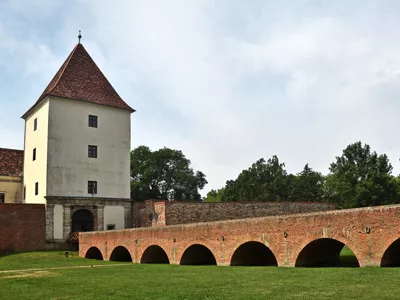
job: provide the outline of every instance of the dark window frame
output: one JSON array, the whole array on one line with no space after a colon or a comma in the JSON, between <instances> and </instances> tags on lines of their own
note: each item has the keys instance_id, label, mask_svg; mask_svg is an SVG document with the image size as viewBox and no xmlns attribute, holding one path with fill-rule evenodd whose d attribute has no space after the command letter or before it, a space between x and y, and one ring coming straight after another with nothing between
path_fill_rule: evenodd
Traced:
<instances>
[{"instance_id":1,"label":"dark window frame","mask_svg":"<svg viewBox=\"0 0 400 300\"><path fill-rule=\"evenodd\" d=\"M88 120L88 125L89 127L98 128L98 116L93 115L89 115Z\"/></svg>"},{"instance_id":2,"label":"dark window frame","mask_svg":"<svg viewBox=\"0 0 400 300\"><path fill-rule=\"evenodd\" d=\"M34 148L33 151L33 161L37 160L36 159L36 148Z\"/></svg>"},{"instance_id":3,"label":"dark window frame","mask_svg":"<svg viewBox=\"0 0 400 300\"><path fill-rule=\"evenodd\" d=\"M91 158L97 158L98 156L98 146L94 145L88 145L88 157Z\"/></svg>"},{"instance_id":4,"label":"dark window frame","mask_svg":"<svg viewBox=\"0 0 400 300\"><path fill-rule=\"evenodd\" d=\"M37 129L37 122L38 124L37 119L36 117L34 120L34 131L38 130Z\"/></svg>"},{"instance_id":5,"label":"dark window frame","mask_svg":"<svg viewBox=\"0 0 400 300\"><path fill-rule=\"evenodd\" d=\"M4 204L5 203L5 199L6 193L4 192L0 192L0 204Z\"/></svg>"},{"instance_id":6,"label":"dark window frame","mask_svg":"<svg viewBox=\"0 0 400 300\"><path fill-rule=\"evenodd\" d=\"M39 184L37 181L35 184L35 195L38 195L39 191Z\"/></svg>"},{"instance_id":7,"label":"dark window frame","mask_svg":"<svg viewBox=\"0 0 400 300\"><path fill-rule=\"evenodd\" d=\"M97 181L88 181L88 194L93 194L91 195L97 194Z\"/></svg>"}]
</instances>

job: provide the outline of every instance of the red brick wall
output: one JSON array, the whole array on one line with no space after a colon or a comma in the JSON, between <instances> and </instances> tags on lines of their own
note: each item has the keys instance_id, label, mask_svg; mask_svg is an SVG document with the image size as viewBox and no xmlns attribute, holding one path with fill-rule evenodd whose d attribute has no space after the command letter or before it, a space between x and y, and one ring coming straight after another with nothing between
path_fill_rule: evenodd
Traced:
<instances>
[{"instance_id":1,"label":"red brick wall","mask_svg":"<svg viewBox=\"0 0 400 300\"><path fill-rule=\"evenodd\" d=\"M170 263L179 264L184 251L193 244L201 244L209 248L214 255L219 265L229 265L233 254L237 248L245 242L254 241L264 244L272 251L275 256L279 266L294 266L301 251L311 242L324 238L329 242L334 239L346 245L353 251L357 258L360 266L379 266L385 252L392 243L400 238L400 205L345 210L338 210L325 212L235 220L160 227L139 228L116 231L85 233L80 234L80 255L84 256L91 246L97 247L107 261L115 247L122 246L129 250L134 262L140 262L143 253L150 245L158 245L164 249L169 258Z\"/></svg>"},{"instance_id":2,"label":"red brick wall","mask_svg":"<svg viewBox=\"0 0 400 300\"><path fill-rule=\"evenodd\" d=\"M133 227L148 227L195 223L202 222L237 219L260 217L301 213L333 210L335 206L329 203L313 203L291 202L225 202L217 203L189 202L154 200L149 200L142 203L134 203L133 214Z\"/></svg>"},{"instance_id":3,"label":"red brick wall","mask_svg":"<svg viewBox=\"0 0 400 300\"><path fill-rule=\"evenodd\" d=\"M45 206L37 204L0 204L0 253L16 252L40 250L45 248Z\"/></svg>"},{"instance_id":4,"label":"red brick wall","mask_svg":"<svg viewBox=\"0 0 400 300\"><path fill-rule=\"evenodd\" d=\"M132 208L132 227L150 227L165 226L165 201L161 200L148 200L144 202L137 202L133 203Z\"/></svg>"}]
</instances>

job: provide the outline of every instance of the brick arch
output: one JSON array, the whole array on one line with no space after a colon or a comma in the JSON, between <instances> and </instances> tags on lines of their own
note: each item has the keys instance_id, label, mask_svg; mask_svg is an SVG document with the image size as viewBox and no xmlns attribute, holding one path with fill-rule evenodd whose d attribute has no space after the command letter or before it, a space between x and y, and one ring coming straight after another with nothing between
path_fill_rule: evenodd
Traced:
<instances>
[{"instance_id":1,"label":"brick arch","mask_svg":"<svg viewBox=\"0 0 400 300\"><path fill-rule=\"evenodd\" d=\"M389 239L385 241L379 251L376 251L376 255L379 259L379 266L384 267L390 266L394 266L399 267L400 265L400 259L399 259L395 257L388 257L388 255L392 256L394 254L400 254L400 238L399 234L394 234L394 237ZM394 251L391 255L388 251ZM388 260L392 260L391 262Z\"/></svg>"},{"instance_id":2,"label":"brick arch","mask_svg":"<svg viewBox=\"0 0 400 300\"><path fill-rule=\"evenodd\" d=\"M214 257L217 263L217 265L219 265L223 264L223 260L221 257L221 242L217 240L203 240L199 241L197 240L189 241L191 240L186 240L180 241L178 238L175 245L174 243L175 248L171 248L171 252L174 251L174 259L173 257L169 255L170 259L175 263L179 265L181 261L183 255L186 250L191 246L195 244L199 244L204 246L210 250Z\"/></svg>"},{"instance_id":3,"label":"brick arch","mask_svg":"<svg viewBox=\"0 0 400 300\"><path fill-rule=\"evenodd\" d=\"M278 266L278 262L277 257L270 247L260 241L250 240L239 243L239 245L233 249L230 259L229 265L233 266Z\"/></svg>"},{"instance_id":4,"label":"brick arch","mask_svg":"<svg viewBox=\"0 0 400 300\"><path fill-rule=\"evenodd\" d=\"M133 245L132 248L132 253L134 254L133 258L135 263L141 263L141 258L142 260L143 255L148 248L152 246L157 246L161 248L166 254L169 260L169 263L173 264L175 261L175 248L178 247L177 243L173 243L172 240L163 240L159 239L155 240L153 239L149 239L151 240L139 240L138 243Z\"/></svg>"},{"instance_id":5,"label":"brick arch","mask_svg":"<svg viewBox=\"0 0 400 300\"><path fill-rule=\"evenodd\" d=\"M99 248L95 246L92 246L87 249L85 253L85 258L91 259L104 260L104 255L103 253Z\"/></svg>"},{"instance_id":6,"label":"brick arch","mask_svg":"<svg viewBox=\"0 0 400 300\"><path fill-rule=\"evenodd\" d=\"M316 241L325 239L328 240L332 240L332 242L336 241L346 246L352 251L356 258L359 264L359 266L361 266L365 259L363 254L359 251L357 245L350 241L344 237L336 234L331 234L328 236L322 236L319 234L315 234L311 236L307 236L293 252L292 258L291 261L291 265L296 266L297 261L302 252L307 246Z\"/></svg>"},{"instance_id":7,"label":"brick arch","mask_svg":"<svg viewBox=\"0 0 400 300\"><path fill-rule=\"evenodd\" d=\"M110 256L109 257L109 261L115 261L128 262L132 262L133 260L131 252L128 247L127 247L120 245L115 247L114 248L111 252Z\"/></svg>"},{"instance_id":8,"label":"brick arch","mask_svg":"<svg viewBox=\"0 0 400 300\"><path fill-rule=\"evenodd\" d=\"M224 254L221 258L221 265L230 266L232 257L237 249L242 245L248 242L258 242L264 245L271 251L275 258L278 266L284 265L286 257L281 251L281 247L283 236L281 238L274 233L263 233L262 231L258 233L247 233L246 235L236 236L228 236L221 246Z\"/></svg>"},{"instance_id":9,"label":"brick arch","mask_svg":"<svg viewBox=\"0 0 400 300\"><path fill-rule=\"evenodd\" d=\"M214 251L204 243L198 242L192 242L189 246L184 248L177 263L181 265L217 265L218 261L216 255L217 251Z\"/></svg>"},{"instance_id":10,"label":"brick arch","mask_svg":"<svg viewBox=\"0 0 400 300\"><path fill-rule=\"evenodd\" d=\"M169 264L170 262L170 258L169 258L167 253L161 246L154 244L149 246L142 252L142 254L140 258L140 263L144 263L151 264L149 263L165 264Z\"/></svg>"}]
</instances>

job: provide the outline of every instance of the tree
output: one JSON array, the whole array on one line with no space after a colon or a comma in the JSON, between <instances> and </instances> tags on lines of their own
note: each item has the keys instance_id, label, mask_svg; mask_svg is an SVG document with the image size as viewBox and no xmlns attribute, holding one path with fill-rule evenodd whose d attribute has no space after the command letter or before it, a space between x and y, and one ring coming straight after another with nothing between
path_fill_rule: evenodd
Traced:
<instances>
[{"instance_id":1,"label":"tree","mask_svg":"<svg viewBox=\"0 0 400 300\"><path fill-rule=\"evenodd\" d=\"M315 202L319 202L323 201L323 196L324 192L323 187L324 181L324 177L321 173L313 171L307 163L302 172L298 173L293 179L290 194L289 200L292 201Z\"/></svg>"},{"instance_id":2,"label":"tree","mask_svg":"<svg viewBox=\"0 0 400 300\"><path fill-rule=\"evenodd\" d=\"M362 145L360 141L346 147L340 157L336 157L336 162L332 163L330 167L330 174L327 176L324 188L326 196L331 202L335 202L341 208L361 207L379 205L394 203L399 203L399 197L398 186L396 178L391 174L392 168L388 158L385 154L379 156L375 151L371 152L370 146L366 144Z\"/></svg>"},{"instance_id":3,"label":"tree","mask_svg":"<svg viewBox=\"0 0 400 300\"><path fill-rule=\"evenodd\" d=\"M200 201L201 197L198 190L203 188L207 183L205 176L202 172L198 171L195 174L190 165L190 161L185 157L181 151L164 148L152 152L147 146L140 146L131 151L131 197L136 201L143 201L149 199L160 199L190 201Z\"/></svg>"},{"instance_id":4,"label":"tree","mask_svg":"<svg viewBox=\"0 0 400 300\"><path fill-rule=\"evenodd\" d=\"M220 202L222 201L222 197L225 191L225 189L223 188L216 190L213 189L208 192L204 202Z\"/></svg>"},{"instance_id":5,"label":"tree","mask_svg":"<svg viewBox=\"0 0 400 300\"><path fill-rule=\"evenodd\" d=\"M222 196L222 201L284 201L288 199L290 193L289 189L294 175L288 175L284 167L284 163L280 163L277 156L274 156L266 162L263 158L262 158L257 161L248 169L241 172L236 180L227 180L224 192Z\"/></svg>"}]
</instances>

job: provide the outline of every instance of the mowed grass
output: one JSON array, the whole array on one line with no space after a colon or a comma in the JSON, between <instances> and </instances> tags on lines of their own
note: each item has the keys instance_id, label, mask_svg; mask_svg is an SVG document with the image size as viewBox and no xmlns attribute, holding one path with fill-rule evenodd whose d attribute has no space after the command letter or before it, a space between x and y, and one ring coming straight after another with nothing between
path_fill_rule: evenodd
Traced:
<instances>
[{"instance_id":1,"label":"mowed grass","mask_svg":"<svg viewBox=\"0 0 400 300\"><path fill-rule=\"evenodd\" d=\"M56 269L37 271L9 271L0 273L0 299L126 299L276 299L398 299L400 290L398 283L400 268L289 268L267 267L228 267L204 266L146 265L123 263L113 267L114 262L108 262L80 259L75 256L67 259L63 256L63 252L34 252L7 256L0 258L0 270L45 267L72 266L68 269ZM75 266L88 266L99 263L104 265L85 268L71 268ZM346 248L342 253L344 258L351 256Z\"/></svg>"},{"instance_id":2,"label":"mowed grass","mask_svg":"<svg viewBox=\"0 0 400 300\"><path fill-rule=\"evenodd\" d=\"M352 251L346 246L344 246L340 254L340 259L339 266L342 267L355 267L359 265L357 259Z\"/></svg>"},{"instance_id":3,"label":"mowed grass","mask_svg":"<svg viewBox=\"0 0 400 300\"><path fill-rule=\"evenodd\" d=\"M0 271L9 270L14 270L32 268L41 268L64 267L72 266L99 265L109 264L109 262L98 260L84 259L79 257L77 252L69 252L68 258L65 257L65 251L40 251L38 252L32 252L13 254L6 256L0 257ZM117 261L112 263L118 263Z\"/></svg>"}]
</instances>

